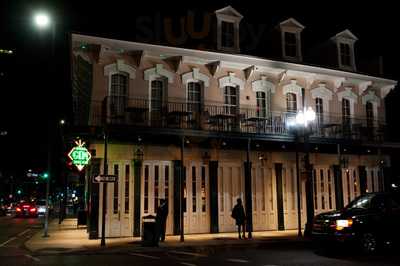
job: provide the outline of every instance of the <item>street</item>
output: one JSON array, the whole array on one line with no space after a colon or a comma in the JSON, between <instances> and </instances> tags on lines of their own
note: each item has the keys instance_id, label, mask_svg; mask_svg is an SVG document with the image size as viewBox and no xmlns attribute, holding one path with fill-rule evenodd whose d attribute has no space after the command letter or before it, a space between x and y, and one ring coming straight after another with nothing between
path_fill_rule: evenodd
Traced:
<instances>
[{"instance_id":1,"label":"street","mask_svg":"<svg viewBox=\"0 0 400 266\"><path fill-rule=\"evenodd\" d=\"M104 265L161 265L183 265L190 266L213 265L329 265L398 265L400 255L391 252L370 256L356 255L348 250L335 248L328 250L317 247L310 242L284 241L267 241L255 246L251 240L243 240L243 244L237 245L227 245L221 242L221 246L205 247L165 248L162 243L159 248L144 248L137 244L120 247L110 247L100 250L86 250L63 253L57 253L53 249L50 253L45 251L33 253L24 247L24 242L41 228L40 220L6 217L0 217L0 265L4 266L27 265L93 265L97 266Z\"/></svg>"}]
</instances>

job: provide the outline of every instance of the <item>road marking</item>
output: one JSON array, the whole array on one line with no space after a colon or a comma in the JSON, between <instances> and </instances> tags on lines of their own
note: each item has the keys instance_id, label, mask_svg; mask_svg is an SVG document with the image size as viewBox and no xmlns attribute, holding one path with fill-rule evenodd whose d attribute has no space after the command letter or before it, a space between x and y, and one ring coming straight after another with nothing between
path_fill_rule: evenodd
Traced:
<instances>
[{"instance_id":1,"label":"road marking","mask_svg":"<svg viewBox=\"0 0 400 266\"><path fill-rule=\"evenodd\" d=\"M249 261L248 260L238 259L227 259L227 261L241 263L248 263Z\"/></svg>"},{"instance_id":2,"label":"road marking","mask_svg":"<svg viewBox=\"0 0 400 266\"><path fill-rule=\"evenodd\" d=\"M170 251L170 253L185 255L187 255L199 257L207 257L207 255L199 253L190 252L178 251Z\"/></svg>"},{"instance_id":3,"label":"road marking","mask_svg":"<svg viewBox=\"0 0 400 266\"><path fill-rule=\"evenodd\" d=\"M30 231L32 229L26 229L26 230L18 234L18 236L21 236Z\"/></svg>"},{"instance_id":4,"label":"road marking","mask_svg":"<svg viewBox=\"0 0 400 266\"><path fill-rule=\"evenodd\" d=\"M11 237L11 238L4 242L0 244L0 247L2 247L6 245L8 243L18 238L14 237Z\"/></svg>"},{"instance_id":5,"label":"road marking","mask_svg":"<svg viewBox=\"0 0 400 266\"><path fill-rule=\"evenodd\" d=\"M183 262L179 262L183 265L190 266L197 266L195 264Z\"/></svg>"},{"instance_id":6,"label":"road marking","mask_svg":"<svg viewBox=\"0 0 400 266\"><path fill-rule=\"evenodd\" d=\"M127 253L130 255L142 257L154 259L160 259L160 257L153 256L140 253Z\"/></svg>"},{"instance_id":7,"label":"road marking","mask_svg":"<svg viewBox=\"0 0 400 266\"><path fill-rule=\"evenodd\" d=\"M29 258L37 262L41 261L40 260L40 259L27 254L25 254L25 257Z\"/></svg>"}]
</instances>

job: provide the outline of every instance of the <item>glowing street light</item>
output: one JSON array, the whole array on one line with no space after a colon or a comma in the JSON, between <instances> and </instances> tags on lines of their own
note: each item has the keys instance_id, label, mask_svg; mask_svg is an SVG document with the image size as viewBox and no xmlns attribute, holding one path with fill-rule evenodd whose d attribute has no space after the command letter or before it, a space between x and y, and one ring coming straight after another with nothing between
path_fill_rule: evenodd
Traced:
<instances>
[{"instance_id":1,"label":"glowing street light","mask_svg":"<svg viewBox=\"0 0 400 266\"><path fill-rule=\"evenodd\" d=\"M304 138L304 143L306 155L305 156L305 166L307 174L306 187L307 216L306 231L308 235L310 228L310 222L314 215L313 198L309 195L313 193L312 191L312 184L311 180L310 173L308 138L310 133L308 126L310 123L314 122L316 118L316 114L314 110L310 107L306 108L298 112L295 117L288 118L287 125L290 128L295 129L296 135L296 154L297 194L297 205L298 227L298 236L302 236L301 229L301 217L300 194L300 176L298 148L299 136L299 131L303 132Z\"/></svg>"},{"instance_id":2,"label":"glowing street light","mask_svg":"<svg viewBox=\"0 0 400 266\"><path fill-rule=\"evenodd\" d=\"M45 13L39 13L34 16L35 25L36 24L39 28L47 28L49 25L51 20L50 19L49 15Z\"/></svg>"}]
</instances>

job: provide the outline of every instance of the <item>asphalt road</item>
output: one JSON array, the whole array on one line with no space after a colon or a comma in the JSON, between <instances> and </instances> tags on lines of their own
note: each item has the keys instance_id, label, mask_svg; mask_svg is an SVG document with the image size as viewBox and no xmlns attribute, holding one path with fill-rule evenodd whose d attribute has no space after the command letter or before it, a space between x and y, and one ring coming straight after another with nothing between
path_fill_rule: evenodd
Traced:
<instances>
[{"instance_id":1,"label":"asphalt road","mask_svg":"<svg viewBox=\"0 0 400 266\"><path fill-rule=\"evenodd\" d=\"M146 248L130 247L107 249L101 251L95 250L63 254L41 253L31 253L23 247L23 243L33 234L38 231L41 225L37 219L19 219L7 217L0 217L0 266L36 265L65 265L100 266L107 265L111 266L124 265L160 265L165 266L174 265L197 266L216 265L220 266L227 265L257 265L261 266L286 265L399 265L400 255L391 250L377 255L367 256L356 254L349 249L340 247L334 247L327 249L318 247L309 242L284 242L274 243L268 242L258 246L246 246L246 240L239 246L228 246L187 248Z\"/></svg>"}]
</instances>

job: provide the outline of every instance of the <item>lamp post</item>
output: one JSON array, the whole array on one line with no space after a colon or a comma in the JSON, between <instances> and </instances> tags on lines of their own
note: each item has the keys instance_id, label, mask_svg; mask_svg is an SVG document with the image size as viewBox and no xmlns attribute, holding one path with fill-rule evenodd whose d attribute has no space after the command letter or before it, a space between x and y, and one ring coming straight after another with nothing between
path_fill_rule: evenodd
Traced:
<instances>
[{"instance_id":1,"label":"lamp post","mask_svg":"<svg viewBox=\"0 0 400 266\"><path fill-rule=\"evenodd\" d=\"M305 167L307 179L306 180L306 194L307 216L307 221L305 231L306 237L311 231L312 220L314 216L313 192L312 179L309 158L309 137L310 133L309 125L315 120L316 116L315 111L311 107L305 108L301 111L299 111L294 119L288 121L289 128L293 128L295 132L296 142L296 168L297 176L296 174L297 184L297 199L298 231L298 236L302 236L301 231L301 214L300 191L301 193L300 184L301 184L300 180L298 151L299 137L299 132L300 130L304 140L305 160Z\"/></svg>"},{"instance_id":2,"label":"lamp post","mask_svg":"<svg viewBox=\"0 0 400 266\"><path fill-rule=\"evenodd\" d=\"M49 119L48 132L49 132L48 141L48 168L47 170L48 172L46 188L46 205L45 218L44 233L43 237L48 237L48 217L49 213L48 208L49 204L48 203L50 184L50 179L52 176L51 168L52 148L52 142L51 123L51 119ZM48 14L42 12L38 12L40 13L35 14L33 18L35 26L41 30L45 30L51 27L52 40L51 47L51 60L54 60L54 50L55 28L55 23Z\"/></svg>"}]
</instances>

